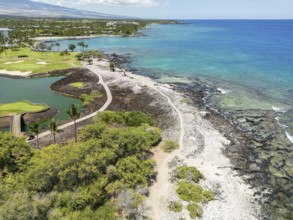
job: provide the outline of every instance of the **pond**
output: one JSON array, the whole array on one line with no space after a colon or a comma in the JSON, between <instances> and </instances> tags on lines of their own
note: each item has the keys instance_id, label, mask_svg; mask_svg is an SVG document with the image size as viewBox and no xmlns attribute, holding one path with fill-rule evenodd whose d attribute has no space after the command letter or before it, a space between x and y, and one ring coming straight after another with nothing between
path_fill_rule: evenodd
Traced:
<instances>
[{"instance_id":1,"label":"pond","mask_svg":"<svg viewBox=\"0 0 293 220\"><path fill-rule=\"evenodd\" d=\"M0 77L0 103L8 103L15 102L23 100L28 100L34 103L43 103L49 106L57 108L60 112L54 117L60 121L68 118L66 112L71 104L75 103L82 107L81 100L74 98L61 95L54 92L49 89L49 86L60 79L64 78L64 76L59 76L57 77L36 78L32 79L16 79L12 78ZM1 128L0 132L4 130Z\"/></svg>"}]
</instances>

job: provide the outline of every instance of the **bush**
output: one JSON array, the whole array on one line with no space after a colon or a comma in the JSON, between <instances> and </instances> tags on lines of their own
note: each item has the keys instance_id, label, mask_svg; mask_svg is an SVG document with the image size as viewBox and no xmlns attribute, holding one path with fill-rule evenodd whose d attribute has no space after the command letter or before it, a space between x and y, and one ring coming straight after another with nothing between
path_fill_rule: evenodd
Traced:
<instances>
[{"instance_id":1,"label":"bush","mask_svg":"<svg viewBox=\"0 0 293 220\"><path fill-rule=\"evenodd\" d=\"M176 168L176 177L179 179L183 180L192 181L198 183L200 179L204 178L204 177L200 171L194 167L181 166Z\"/></svg>"},{"instance_id":2,"label":"bush","mask_svg":"<svg viewBox=\"0 0 293 220\"><path fill-rule=\"evenodd\" d=\"M202 202L204 198L203 197L203 189L200 185L192 183L186 182L180 182L178 187L176 190L177 195L178 193L179 198L185 201Z\"/></svg>"},{"instance_id":3,"label":"bush","mask_svg":"<svg viewBox=\"0 0 293 220\"><path fill-rule=\"evenodd\" d=\"M28 55L18 55L18 58L28 58Z\"/></svg>"},{"instance_id":4,"label":"bush","mask_svg":"<svg viewBox=\"0 0 293 220\"><path fill-rule=\"evenodd\" d=\"M169 210L175 212L181 212L183 208L183 205L179 202L171 202L169 206Z\"/></svg>"},{"instance_id":5,"label":"bush","mask_svg":"<svg viewBox=\"0 0 293 220\"><path fill-rule=\"evenodd\" d=\"M166 140L163 146L163 150L168 153L172 152L173 150L178 149L179 146L178 143L172 140Z\"/></svg>"},{"instance_id":6,"label":"bush","mask_svg":"<svg viewBox=\"0 0 293 220\"><path fill-rule=\"evenodd\" d=\"M190 217L193 219L200 217L203 215L203 211L201 207L197 204L189 204L187 207L187 209L189 212Z\"/></svg>"},{"instance_id":7,"label":"bush","mask_svg":"<svg viewBox=\"0 0 293 220\"><path fill-rule=\"evenodd\" d=\"M202 187L200 185L188 182L180 182L176 192L178 194L179 198L185 201L192 201L197 203L201 202L205 202L206 203L215 199L215 193L209 190L204 191Z\"/></svg>"},{"instance_id":8,"label":"bush","mask_svg":"<svg viewBox=\"0 0 293 220\"><path fill-rule=\"evenodd\" d=\"M90 94L89 95L87 94L82 94L80 97L81 100L83 101L83 105L84 107L88 105L96 99L103 97L103 94L100 92L96 90L94 91Z\"/></svg>"},{"instance_id":9,"label":"bush","mask_svg":"<svg viewBox=\"0 0 293 220\"><path fill-rule=\"evenodd\" d=\"M138 111L126 112L117 112L109 111L105 111L100 113L99 114L97 120L109 124L120 124L132 127L136 127L140 126L144 124L147 124L151 126L156 126L157 124L157 122L153 119L148 116L144 113Z\"/></svg>"},{"instance_id":10,"label":"bush","mask_svg":"<svg viewBox=\"0 0 293 220\"><path fill-rule=\"evenodd\" d=\"M214 200L215 196L215 193L213 191L207 190L203 192L203 202L207 203L208 202Z\"/></svg>"}]
</instances>

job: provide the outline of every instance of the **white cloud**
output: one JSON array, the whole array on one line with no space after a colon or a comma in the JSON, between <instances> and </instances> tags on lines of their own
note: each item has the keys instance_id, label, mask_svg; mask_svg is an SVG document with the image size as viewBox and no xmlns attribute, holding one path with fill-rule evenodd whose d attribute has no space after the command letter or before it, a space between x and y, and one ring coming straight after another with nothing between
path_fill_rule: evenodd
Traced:
<instances>
[{"instance_id":1,"label":"white cloud","mask_svg":"<svg viewBox=\"0 0 293 220\"><path fill-rule=\"evenodd\" d=\"M153 6L164 5L168 4L170 0L31 0L34 1L46 3L64 6L72 5L89 5L87 4L96 5L100 4L107 5L117 5L136 6Z\"/></svg>"}]
</instances>

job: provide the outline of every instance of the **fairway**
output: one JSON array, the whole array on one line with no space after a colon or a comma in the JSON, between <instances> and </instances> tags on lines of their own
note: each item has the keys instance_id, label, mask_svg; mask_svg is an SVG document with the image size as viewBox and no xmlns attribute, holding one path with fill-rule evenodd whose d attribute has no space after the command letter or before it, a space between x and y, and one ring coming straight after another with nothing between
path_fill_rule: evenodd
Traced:
<instances>
[{"instance_id":1,"label":"fairway","mask_svg":"<svg viewBox=\"0 0 293 220\"><path fill-rule=\"evenodd\" d=\"M28 48L23 48L18 51L7 50L7 55L4 53L1 54L0 65L0 70L15 71L27 72L29 71L33 74L54 71L52 70L57 70L77 67L81 67L81 63L74 57L78 52L73 52L68 56L60 56L58 52L40 52L32 51ZM27 58L17 58L21 55L27 55Z\"/></svg>"},{"instance_id":2,"label":"fairway","mask_svg":"<svg viewBox=\"0 0 293 220\"><path fill-rule=\"evenodd\" d=\"M22 114L28 112L38 112L44 110L48 108L49 107L45 105L37 104L35 105L25 101L21 101L19 102L10 103L4 104L0 104L0 117L3 116L15 115Z\"/></svg>"}]
</instances>

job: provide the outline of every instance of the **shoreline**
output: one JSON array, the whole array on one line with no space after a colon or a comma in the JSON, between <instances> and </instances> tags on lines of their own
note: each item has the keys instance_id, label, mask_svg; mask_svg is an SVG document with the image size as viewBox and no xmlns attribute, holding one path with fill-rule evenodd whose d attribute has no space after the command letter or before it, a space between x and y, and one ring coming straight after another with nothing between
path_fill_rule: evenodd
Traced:
<instances>
[{"instance_id":1,"label":"shoreline","mask_svg":"<svg viewBox=\"0 0 293 220\"><path fill-rule=\"evenodd\" d=\"M163 128L163 139L176 137L180 141L180 129L181 119L184 126L185 133L180 149L170 154L165 154L159 146L154 149L154 157L158 165L156 169L158 172L157 181L150 189L150 195L145 204L150 207L152 211L146 214L156 219L177 219L182 216L169 211L168 206L169 201L176 199L175 185L171 182L169 173L176 167L168 165L170 164L196 166L206 176L206 180L200 183L210 189L216 189L216 186L222 186L217 191L216 200L204 206L205 213L201 219L240 219L257 219L259 207L254 201L255 190L251 189L237 173L228 158L224 155L223 150L229 142L223 135L219 133L209 121L204 118L205 112L198 109L192 105L179 102L187 96L178 92L171 85L158 83L149 78L120 70L116 72L105 71L108 67L106 61L96 63L95 61L93 66L99 70L105 81L110 87L114 86L131 89L133 93L139 95L143 92L155 98L151 105L162 107L170 115L166 118L172 118L174 122ZM186 211L182 213L186 219L190 219ZM173 107L169 104L172 103Z\"/></svg>"},{"instance_id":2,"label":"shoreline","mask_svg":"<svg viewBox=\"0 0 293 220\"><path fill-rule=\"evenodd\" d=\"M176 199L175 185L171 182L169 173L171 173L175 167L168 164L196 166L207 178L201 184L210 189L217 190L216 200L211 202L203 207L205 212L202 219L237 219L240 214L242 219L257 219L256 204L253 203L255 191L239 177L232 164L222 151L229 142L223 135L219 133L209 121L204 118L205 112L189 104L180 101L187 97L183 93L179 92L171 85L158 83L147 77L138 75L118 69L118 72L111 72L108 67L110 62L108 61L94 61L94 65L90 65L90 69L94 69L100 73L109 87L127 88L136 96L143 95L142 90L155 99L152 102L156 109L163 109L168 116L164 115L162 120L164 125L163 134L164 139L168 138L181 140L180 143L181 148L168 155L162 152L159 146L154 151L154 157L157 163L158 181L150 189L150 196L146 202L152 212L146 214L158 219L177 219L178 215L169 211L168 206L169 201ZM185 135L178 135L179 131L184 125ZM184 216L189 219L186 209ZM229 209L233 206L233 212ZM163 121L167 118L167 123ZM216 187L220 186L221 190Z\"/></svg>"}]
</instances>

